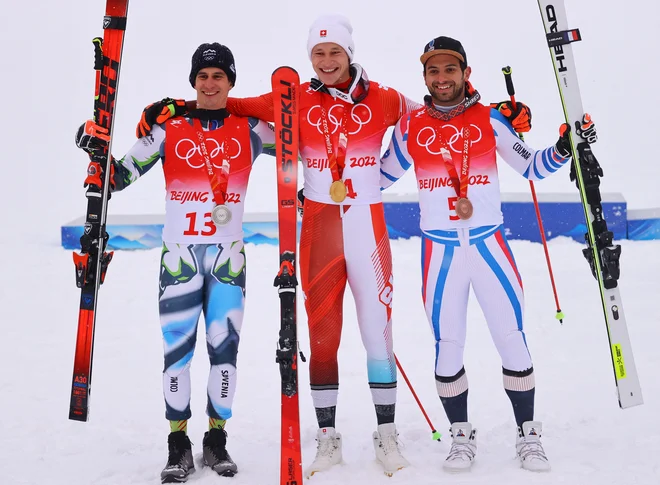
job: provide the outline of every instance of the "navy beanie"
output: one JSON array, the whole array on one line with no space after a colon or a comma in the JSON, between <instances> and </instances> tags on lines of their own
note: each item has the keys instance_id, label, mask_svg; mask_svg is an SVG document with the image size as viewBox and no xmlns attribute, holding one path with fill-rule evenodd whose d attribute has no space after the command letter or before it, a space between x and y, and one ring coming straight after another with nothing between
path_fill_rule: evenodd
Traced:
<instances>
[{"instance_id":1,"label":"navy beanie","mask_svg":"<svg viewBox=\"0 0 660 485\"><path fill-rule=\"evenodd\" d=\"M190 77L189 78L191 84L194 89L196 77L199 71L208 67L215 67L224 71L227 76L230 83L235 86L236 73L233 54L229 48L218 43L204 43L199 46L192 57Z\"/></svg>"}]
</instances>

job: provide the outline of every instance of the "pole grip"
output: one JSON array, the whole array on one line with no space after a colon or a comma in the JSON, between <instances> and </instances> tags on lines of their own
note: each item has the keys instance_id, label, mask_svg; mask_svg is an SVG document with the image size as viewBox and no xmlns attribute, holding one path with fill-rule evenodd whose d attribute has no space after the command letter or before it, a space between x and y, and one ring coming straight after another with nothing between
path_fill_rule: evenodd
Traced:
<instances>
[{"instance_id":1,"label":"pole grip","mask_svg":"<svg viewBox=\"0 0 660 485\"><path fill-rule=\"evenodd\" d=\"M505 79L506 88L511 100L514 109L516 109L517 104L515 98L515 90L512 79L512 70L510 66L506 66L502 68Z\"/></svg>"},{"instance_id":2,"label":"pole grip","mask_svg":"<svg viewBox=\"0 0 660 485\"><path fill-rule=\"evenodd\" d=\"M103 56L102 49L103 39L99 37L95 37L92 41L94 45L94 70L98 71L102 70L103 66Z\"/></svg>"},{"instance_id":3,"label":"pole grip","mask_svg":"<svg viewBox=\"0 0 660 485\"><path fill-rule=\"evenodd\" d=\"M515 90L512 79L512 70L510 66L506 66L502 68L502 73L504 74L507 91L508 95L514 98L515 94Z\"/></svg>"},{"instance_id":4,"label":"pole grip","mask_svg":"<svg viewBox=\"0 0 660 485\"><path fill-rule=\"evenodd\" d=\"M101 80L101 76L103 68L103 39L100 37L96 37L92 40L94 47L94 62L95 78L94 101L94 120L98 122L99 99Z\"/></svg>"}]
</instances>

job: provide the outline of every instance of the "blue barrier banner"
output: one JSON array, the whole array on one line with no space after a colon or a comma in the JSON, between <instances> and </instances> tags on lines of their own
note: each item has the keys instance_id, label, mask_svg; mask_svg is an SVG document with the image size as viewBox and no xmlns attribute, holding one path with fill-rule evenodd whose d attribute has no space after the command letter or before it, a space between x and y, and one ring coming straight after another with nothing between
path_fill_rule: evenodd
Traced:
<instances>
[{"instance_id":1,"label":"blue barrier banner","mask_svg":"<svg viewBox=\"0 0 660 485\"><path fill-rule=\"evenodd\" d=\"M108 215L106 230L109 236L108 245L109 250L132 249L148 249L162 247L162 231L164 224L164 215ZM278 229L275 213L245 214L243 227L244 233L244 241L247 243L276 245L278 241ZM80 248L79 240L83 233L84 218L81 217L61 227L62 246L67 249L75 250Z\"/></svg>"},{"instance_id":2,"label":"blue barrier banner","mask_svg":"<svg viewBox=\"0 0 660 485\"><path fill-rule=\"evenodd\" d=\"M577 194L538 194L540 210L547 239L564 236L583 243L586 230L585 215ZM630 218L627 209L627 203L621 194L603 194L602 207L608 227L614 234L615 239L660 239L660 210L631 211ZM144 249L160 247L164 215L108 215L109 249ZM502 195L502 209L506 234L508 238L542 242L534 206L530 194L506 194ZM384 197L384 210L390 238L394 239L420 236L419 221L419 208L416 195L386 195ZM243 226L245 243L277 245L278 230L275 213L245 213ZM79 239L83 233L84 218L81 217L61 227L62 246L67 249L80 249Z\"/></svg>"},{"instance_id":3,"label":"blue barrier banner","mask_svg":"<svg viewBox=\"0 0 660 485\"><path fill-rule=\"evenodd\" d=\"M628 218L627 222L628 226L628 238L634 240L655 240L660 239L660 209L643 209L641 210L632 210L628 211Z\"/></svg>"},{"instance_id":4,"label":"blue barrier banner","mask_svg":"<svg viewBox=\"0 0 660 485\"><path fill-rule=\"evenodd\" d=\"M578 194L538 194L539 206L547 240L559 236L570 237L580 242L584 242L584 236L587 231L585 216ZM502 195L502 209L505 231L508 238L541 242L539 226L534 205L530 194L506 194ZM392 196L385 198L385 212L390 238L407 238L420 235L419 224L419 207L415 196ZM603 212L609 228L614 234L615 239L625 239L627 235L627 203L621 194L603 194Z\"/></svg>"}]
</instances>

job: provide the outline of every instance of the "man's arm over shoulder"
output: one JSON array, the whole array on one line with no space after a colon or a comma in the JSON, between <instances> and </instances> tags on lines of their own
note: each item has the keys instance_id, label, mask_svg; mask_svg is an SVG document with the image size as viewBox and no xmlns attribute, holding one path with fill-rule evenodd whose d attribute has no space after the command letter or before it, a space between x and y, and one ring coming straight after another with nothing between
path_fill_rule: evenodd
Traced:
<instances>
[{"instance_id":1,"label":"man's arm over shoulder","mask_svg":"<svg viewBox=\"0 0 660 485\"><path fill-rule=\"evenodd\" d=\"M272 93L267 93L260 96L245 98L228 98L227 103L227 109L231 114L236 116L257 118L263 121L270 122L274 122L274 117L273 98Z\"/></svg>"},{"instance_id":2,"label":"man's arm over shoulder","mask_svg":"<svg viewBox=\"0 0 660 485\"><path fill-rule=\"evenodd\" d=\"M405 114L396 124L392 135L390 144L387 150L381 159L380 180L381 190L385 189L401 178L412 165L412 158L408 152L407 146L408 128L410 116Z\"/></svg>"},{"instance_id":3,"label":"man's arm over shoulder","mask_svg":"<svg viewBox=\"0 0 660 485\"><path fill-rule=\"evenodd\" d=\"M381 103L385 117L385 122L387 126L393 126L405 115L422 106L415 101L413 101L394 89L385 86L381 86Z\"/></svg>"}]
</instances>

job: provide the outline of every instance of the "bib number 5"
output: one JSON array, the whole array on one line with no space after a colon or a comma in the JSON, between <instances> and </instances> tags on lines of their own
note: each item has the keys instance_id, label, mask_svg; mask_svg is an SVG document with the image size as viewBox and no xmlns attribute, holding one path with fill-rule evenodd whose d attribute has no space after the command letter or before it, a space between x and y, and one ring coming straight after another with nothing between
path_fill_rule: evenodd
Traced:
<instances>
[{"instance_id":1,"label":"bib number 5","mask_svg":"<svg viewBox=\"0 0 660 485\"><path fill-rule=\"evenodd\" d=\"M457 221L461 219L456 215L456 204L458 200L458 197L449 197L448 200L448 205L450 213L449 218L450 221Z\"/></svg>"}]
</instances>

